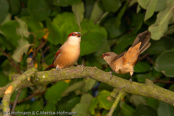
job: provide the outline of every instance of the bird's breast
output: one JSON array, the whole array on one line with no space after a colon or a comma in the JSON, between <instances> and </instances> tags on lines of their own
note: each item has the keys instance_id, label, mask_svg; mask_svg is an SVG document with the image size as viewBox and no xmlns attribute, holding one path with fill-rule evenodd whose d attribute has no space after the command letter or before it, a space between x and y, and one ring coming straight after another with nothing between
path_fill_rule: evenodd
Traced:
<instances>
[{"instance_id":1,"label":"bird's breast","mask_svg":"<svg viewBox=\"0 0 174 116\"><path fill-rule=\"evenodd\" d=\"M62 52L60 54L56 59L54 63L55 68L57 66L60 68L64 68L72 66L78 59L80 54L80 46L73 46L69 45L68 47L64 48L62 48Z\"/></svg>"}]
</instances>

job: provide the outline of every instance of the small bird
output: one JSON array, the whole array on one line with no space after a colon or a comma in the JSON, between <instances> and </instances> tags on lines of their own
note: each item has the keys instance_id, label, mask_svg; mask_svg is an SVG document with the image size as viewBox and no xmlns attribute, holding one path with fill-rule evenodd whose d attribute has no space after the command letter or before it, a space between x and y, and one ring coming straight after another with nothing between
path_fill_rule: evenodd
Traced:
<instances>
[{"instance_id":1,"label":"small bird","mask_svg":"<svg viewBox=\"0 0 174 116\"><path fill-rule=\"evenodd\" d=\"M72 66L78 59L80 54L80 47L81 37L81 33L79 32L73 32L69 34L68 37L68 38L63 45L59 48L54 57L53 63L46 68L45 70L49 70L53 68L57 68L55 69L58 70Z\"/></svg>"},{"instance_id":2,"label":"small bird","mask_svg":"<svg viewBox=\"0 0 174 116\"><path fill-rule=\"evenodd\" d=\"M151 33L149 31L145 31L145 32L140 33L136 38L133 43L131 47L126 51L118 55L113 52L107 52L102 55L102 57L109 65L113 71L119 74L121 74L130 73L131 77L130 79L132 82L132 76L134 71L134 67L137 62L139 55L145 51L146 49L150 47L151 43L148 41L150 41Z\"/></svg>"}]
</instances>

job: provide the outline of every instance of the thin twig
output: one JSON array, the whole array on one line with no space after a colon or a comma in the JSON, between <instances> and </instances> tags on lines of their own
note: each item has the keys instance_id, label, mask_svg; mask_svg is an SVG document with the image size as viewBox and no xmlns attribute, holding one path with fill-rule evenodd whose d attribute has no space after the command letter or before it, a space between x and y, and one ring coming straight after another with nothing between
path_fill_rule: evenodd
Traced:
<instances>
[{"instance_id":1,"label":"thin twig","mask_svg":"<svg viewBox=\"0 0 174 116\"><path fill-rule=\"evenodd\" d=\"M120 91L113 104L108 114L106 115L108 116L112 116L113 113L118 104L122 97L123 98L126 94L124 91Z\"/></svg>"},{"instance_id":2,"label":"thin twig","mask_svg":"<svg viewBox=\"0 0 174 116\"><path fill-rule=\"evenodd\" d=\"M19 89L16 96L15 100L13 104L12 111L10 112L14 112L15 110L16 105L20 94L21 93L21 89ZM14 116L14 114L11 115Z\"/></svg>"},{"instance_id":3,"label":"thin twig","mask_svg":"<svg viewBox=\"0 0 174 116\"><path fill-rule=\"evenodd\" d=\"M5 52L4 51L1 47L0 50L3 54L3 55L7 57L11 64L16 70L20 75L21 73L20 68L16 65L10 56Z\"/></svg>"},{"instance_id":4,"label":"thin twig","mask_svg":"<svg viewBox=\"0 0 174 116\"><path fill-rule=\"evenodd\" d=\"M47 40L43 38L42 37L40 44L36 50L35 48L32 58L33 60L35 58L38 51L44 47L47 42Z\"/></svg>"},{"instance_id":5,"label":"thin twig","mask_svg":"<svg viewBox=\"0 0 174 116\"><path fill-rule=\"evenodd\" d=\"M173 84L174 82L174 81L170 81L158 80L153 80L154 83L168 83Z\"/></svg>"},{"instance_id":6,"label":"thin twig","mask_svg":"<svg viewBox=\"0 0 174 116\"><path fill-rule=\"evenodd\" d=\"M148 55L148 53L143 54L141 57L140 56L138 60L140 61L147 57Z\"/></svg>"},{"instance_id":7,"label":"thin twig","mask_svg":"<svg viewBox=\"0 0 174 116\"><path fill-rule=\"evenodd\" d=\"M32 97L43 94L47 91L42 91L44 92L38 92L31 95L26 98L23 99L17 102L19 105L20 103L30 100ZM12 104L15 102L11 103Z\"/></svg>"},{"instance_id":8,"label":"thin twig","mask_svg":"<svg viewBox=\"0 0 174 116\"><path fill-rule=\"evenodd\" d=\"M146 58L151 64L155 64L154 63L152 59L149 58L151 57L146 57Z\"/></svg>"}]
</instances>

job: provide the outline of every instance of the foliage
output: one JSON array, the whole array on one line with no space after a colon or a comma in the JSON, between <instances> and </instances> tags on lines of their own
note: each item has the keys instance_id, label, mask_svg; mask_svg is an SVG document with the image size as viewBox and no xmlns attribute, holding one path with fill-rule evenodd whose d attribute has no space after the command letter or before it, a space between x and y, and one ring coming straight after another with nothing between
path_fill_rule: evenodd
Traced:
<instances>
[{"instance_id":1,"label":"foliage","mask_svg":"<svg viewBox=\"0 0 174 116\"><path fill-rule=\"evenodd\" d=\"M148 30L152 33L151 40L151 47L141 56L145 57L135 65L135 72L133 76L133 81L144 83L146 78L154 81L158 85L167 89L174 91L173 86L169 83L173 83L174 71L173 72L174 64L173 56L174 58L174 41L173 37L174 29L174 0L98 0L100 1L92 0L7 0L0 0L0 46L1 50L0 55L0 87L4 86L11 81L10 75L20 72L15 69L19 68L21 73L27 69L26 61L27 57L34 57L35 62L34 63L35 67L41 70L45 69L52 62L54 55L59 47L65 42L69 33L76 31L82 32L81 49L81 53L77 64L82 64L86 66L95 66L106 71L112 71L100 56L105 52L112 51L116 52L117 54L122 52L130 46L138 33ZM21 100L34 93L45 91L45 95L41 94L33 97L29 101L25 101L18 105L15 110L18 111L58 111L75 112L79 115L87 116L88 115L105 115L110 109L112 104L106 99L110 94L113 88L105 84L97 82L91 79L79 79L75 80L68 80L54 84L38 85L35 87L23 89L19 97ZM155 115L163 116L167 114L172 116L174 108L167 104L153 99L140 96L128 95L126 96L125 101L121 101L119 106L118 106L113 114L123 116L129 116L133 115L138 116L143 115L147 116L151 115ZM128 79L130 75L118 75L123 78ZM45 46L37 51L37 47L44 45ZM16 93L12 97L11 103L14 101ZM9 58L4 56L4 52ZM42 43L46 41L45 45Z\"/></svg>"}]
</instances>

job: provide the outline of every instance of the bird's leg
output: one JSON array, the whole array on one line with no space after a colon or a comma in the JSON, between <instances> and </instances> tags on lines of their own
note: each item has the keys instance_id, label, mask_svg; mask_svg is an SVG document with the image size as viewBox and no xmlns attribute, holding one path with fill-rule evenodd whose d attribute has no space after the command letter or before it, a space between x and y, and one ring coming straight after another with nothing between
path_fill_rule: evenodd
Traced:
<instances>
[{"instance_id":1,"label":"bird's leg","mask_svg":"<svg viewBox=\"0 0 174 116\"><path fill-rule=\"evenodd\" d=\"M79 65L76 67L81 67L82 68L81 71L82 73L84 69L84 65Z\"/></svg>"},{"instance_id":2,"label":"bird's leg","mask_svg":"<svg viewBox=\"0 0 174 116\"><path fill-rule=\"evenodd\" d=\"M133 70L132 72L131 70L130 75L131 76L129 80L130 81L132 81Z\"/></svg>"},{"instance_id":3,"label":"bird's leg","mask_svg":"<svg viewBox=\"0 0 174 116\"><path fill-rule=\"evenodd\" d=\"M56 71L59 71L59 75L61 76L61 68L59 68L58 64L56 67Z\"/></svg>"},{"instance_id":4,"label":"bird's leg","mask_svg":"<svg viewBox=\"0 0 174 116\"><path fill-rule=\"evenodd\" d=\"M110 80L111 80L113 75L112 76L112 71L109 72L110 76Z\"/></svg>"}]
</instances>

